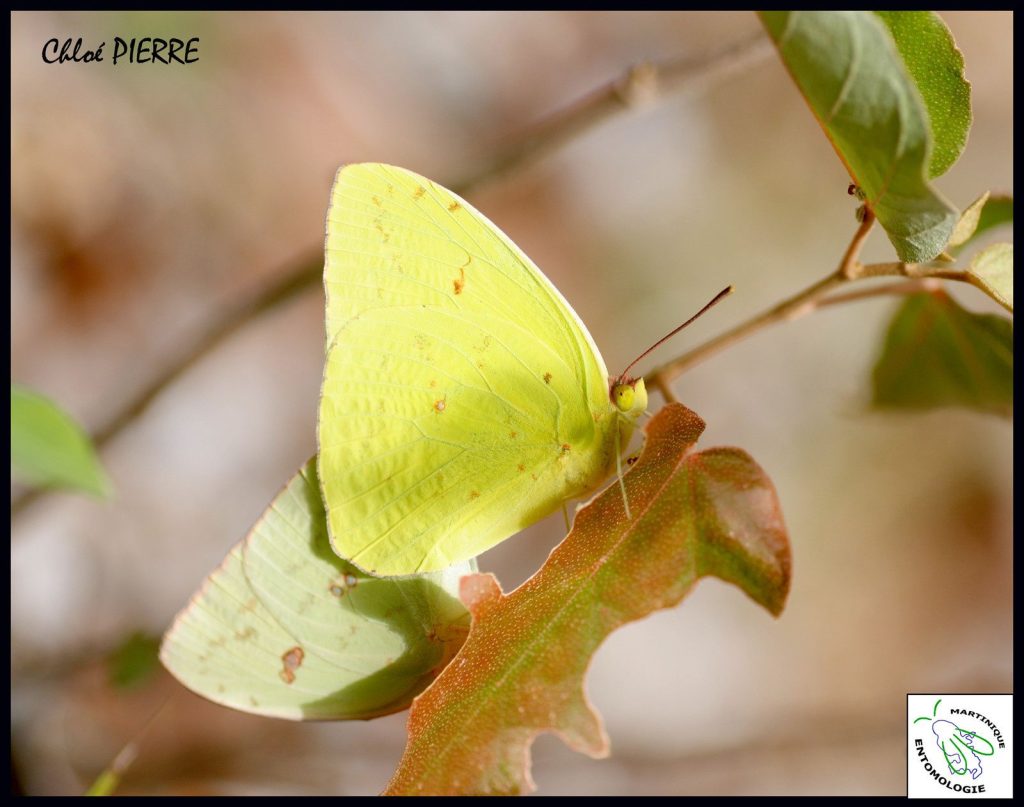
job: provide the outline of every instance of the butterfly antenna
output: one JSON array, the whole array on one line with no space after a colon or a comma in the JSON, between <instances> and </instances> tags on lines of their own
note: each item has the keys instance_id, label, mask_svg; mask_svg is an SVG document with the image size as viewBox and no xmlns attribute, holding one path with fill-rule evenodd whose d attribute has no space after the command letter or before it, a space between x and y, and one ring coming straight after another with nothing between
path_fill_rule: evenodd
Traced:
<instances>
[{"instance_id":1,"label":"butterfly antenna","mask_svg":"<svg viewBox=\"0 0 1024 807\"><path fill-rule=\"evenodd\" d=\"M619 424L616 422L615 430L616 434L615 441L615 452L616 458L617 474L624 505L627 520L632 520L627 493L625 488L621 464L620 437Z\"/></svg>"},{"instance_id":2,"label":"butterfly antenna","mask_svg":"<svg viewBox=\"0 0 1024 807\"><path fill-rule=\"evenodd\" d=\"M721 291L709 302L705 305L693 316L656 342L641 354L628 365L618 378L626 378L629 371L632 367L658 347L667 341L705 313L724 298L734 291L734 287L730 285Z\"/></svg>"}]
</instances>

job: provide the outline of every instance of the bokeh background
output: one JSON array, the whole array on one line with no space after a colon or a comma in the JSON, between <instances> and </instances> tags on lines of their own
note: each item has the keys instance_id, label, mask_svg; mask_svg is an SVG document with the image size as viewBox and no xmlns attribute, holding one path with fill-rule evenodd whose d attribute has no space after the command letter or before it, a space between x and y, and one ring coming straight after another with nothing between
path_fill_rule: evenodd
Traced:
<instances>
[{"instance_id":1,"label":"bokeh background","mask_svg":"<svg viewBox=\"0 0 1024 807\"><path fill-rule=\"evenodd\" d=\"M363 160L395 162L447 184L470 174L531 126L643 60L700 55L758 32L758 21L748 13L291 13L62 14L11 14L12 379L36 387L93 428L152 378L221 313L280 277L320 242L331 180L338 164ZM869 371L896 302L886 298L840 306L761 333L684 375L676 392L709 423L701 445L732 444L746 448L773 477L794 545L794 582L787 610L775 621L732 586L704 580L683 604L615 633L597 654L589 679L589 695L606 720L614 755L600 762L574 754L548 735L534 745L534 776L542 794L903 794L905 693L1012 690L1011 423L955 409L920 415L881 415L867 409ZM169 695L121 789L133 793L375 793L384 786L403 749L405 714L365 723L289 724L235 713L192 696L161 670L131 690L112 686L104 657L135 630L158 635L314 447L316 404L322 364L322 295L316 287L254 320L187 372L103 452L117 495L106 504L61 493L40 500L13 519L11 554L12 767L25 791L37 794L80 793ZM545 269L587 323L613 372L730 282L738 292L648 362L662 361L801 288L835 267L856 225L845 173L777 58L770 51L751 67L617 115L529 168L480 189L471 199ZM975 120L965 154L937 186L961 208L987 189L1012 193L1012 15L974 12L943 14L965 56ZM41 63L40 48L48 38L83 37L85 45L143 35L201 37L199 63L188 66ZM484 555L479 563L510 589L534 572L564 532L559 514ZM888 241L876 231L865 249L867 260L892 260ZM997 310L979 292L957 288L954 295L973 310Z\"/></svg>"}]
</instances>

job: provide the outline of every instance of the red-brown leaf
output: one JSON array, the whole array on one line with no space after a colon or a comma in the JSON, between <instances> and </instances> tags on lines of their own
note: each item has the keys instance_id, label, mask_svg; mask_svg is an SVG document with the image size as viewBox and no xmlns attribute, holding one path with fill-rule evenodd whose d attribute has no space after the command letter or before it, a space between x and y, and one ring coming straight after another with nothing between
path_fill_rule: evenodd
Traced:
<instances>
[{"instance_id":1,"label":"red-brown leaf","mask_svg":"<svg viewBox=\"0 0 1024 807\"><path fill-rule=\"evenodd\" d=\"M573 748L594 757L607 756L610 747L600 719L587 700L582 681L594 652L609 633L621 625L679 603L699 577L712 574L737 585L776 616L781 611L789 588L790 549L774 488L764 472L745 452L731 447L692 452L705 423L682 405L670 404L648 423L644 451L624 479L633 518L627 521L619 486L614 484L578 513L573 529L534 576L511 594L503 594L493 574L468 575L461 582L461 597L472 613L472 630L462 650L433 684L414 701L409 721L407 748L385 794L513 794L533 789L528 750L537 733L551 730Z\"/></svg>"}]
</instances>

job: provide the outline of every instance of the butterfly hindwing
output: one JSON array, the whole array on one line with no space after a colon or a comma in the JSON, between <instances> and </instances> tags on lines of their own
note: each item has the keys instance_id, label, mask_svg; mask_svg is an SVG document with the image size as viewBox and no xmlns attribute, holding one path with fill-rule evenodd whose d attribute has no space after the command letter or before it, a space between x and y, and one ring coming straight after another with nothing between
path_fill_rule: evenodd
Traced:
<instances>
[{"instance_id":1,"label":"butterfly hindwing","mask_svg":"<svg viewBox=\"0 0 1024 807\"><path fill-rule=\"evenodd\" d=\"M174 622L161 647L161 661L186 687L215 702L255 714L298 720L364 718L401 710L427 685L457 649L468 628L468 614L457 597L459 577L476 569L470 562L438 574L400 580L371 579L335 555L328 542L314 459L310 461L285 487L243 542L235 546Z\"/></svg>"}]
</instances>

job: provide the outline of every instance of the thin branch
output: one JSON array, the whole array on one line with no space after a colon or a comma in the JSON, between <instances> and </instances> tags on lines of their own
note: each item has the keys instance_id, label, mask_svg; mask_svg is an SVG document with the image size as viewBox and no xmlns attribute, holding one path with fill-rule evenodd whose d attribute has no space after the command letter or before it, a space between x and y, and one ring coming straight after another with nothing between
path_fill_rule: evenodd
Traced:
<instances>
[{"instance_id":1,"label":"thin branch","mask_svg":"<svg viewBox=\"0 0 1024 807\"><path fill-rule=\"evenodd\" d=\"M487 183L524 168L616 114L650 101L659 94L688 86L704 85L733 73L771 52L771 44L762 30L756 34L699 58L684 58L635 66L618 79L584 96L540 124L476 172L448 186L460 194L467 195ZM194 338L188 348L144 388L110 417L93 435L93 442L101 449L142 414L160 394L190 368L227 338L253 319L304 292L320 287L323 265L323 246L318 244L268 288L224 313ZM15 496L11 503L12 519L50 490L32 489Z\"/></svg>"},{"instance_id":2,"label":"thin branch","mask_svg":"<svg viewBox=\"0 0 1024 807\"><path fill-rule=\"evenodd\" d=\"M877 277L896 276L917 279L933 278L963 282L974 283L971 274L966 270L938 267L928 264L918 264L898 262L887 262L874 264L857 264L853 267L850 279L856 280Z\"/></svg>"},{"instance_id":3,"label":"thin branch","mask_svg":"<svg viewBox=\"0 0 1024 807\"><path fill-rule=\"evenodd\" d=\"M465 195L490 182L525 168L557 150L589 129L626 110L649 104L669 91L713 83L772 53L771 41L759 30L751 36L712 53L694 58L682 58L636 65L617 79L587 94L541 123L501 152L487 165L448 187L461 195Z\"/></svg>"},{"instance_id":4,"label":"thin branch","mask_svg":"<svg viewBox=\"0 0 1024 807\"><path fill-rule=\"evenodd\" d=\"M977 284L968 271L927 265L898 262L863 264L858 260L861 249L872 228L875 218L871 210L865 207L863 218L835 272L768 310L683 354L654 370L645 377L645 383L662 391L667 401L675 399L669 388L672 381L682 373L720 351L746 338L762 328L777 322L793 320L826 306L887 294L904 294L937 289L939 280L949 280ZM849 282L889 276L908 278L905 282L847 293L827 296L835 289Z\"/></svg>"},{"instance_id":5,"label":"thin branch","mask_svg":"<svg viewBox=\"0 0 1024 807\"><path fill-rule=\"evenodd\" d=\"M706 359L771 324L796 319L814 310L816 302L857 274L859 252L873 224L874 216L867 210L866 215L854 235L836 270L827 276L782 302L657 368L646 376L645 383L661 389L667 388L680 374Z\"/></svg>"},{"instance_id":6,"label":"thin branch","mask_svg":"<svg viewBox=\"0 0 1024 807\"><path fill-rule=\"evenodd\" d=\"M808 305L844 283L845 279L836 272L820 280L793 296L747 321L706 342L651 371L645 378L646 385L663 389L669 385L680 375L694 366L767 326L772 324L797 318L810 309Z\"/></svg>"},{"instance_id":7,"label":"thin branch","mask_svg":"<svg viewBox=\"0 0 1024 807\"><path fill-rule=\"evenodd\" d=\"M653 381L666 403L679 403L678 399L675 395L670 385L664 381L661 377L655 375Z\"/></svg>"},{"instance_id":8,"label":"thin branch","mask_svg":"<svg viewBox=\"0 0 1024 807\"><path fill-rule=\"evenodd\" d=\"M858 260L861 249L873 226L875 219L874 213L865 204L858 229L855 233L840 263L839 274L845 279L851 279L856 276L857 270L862 266Z\"/></svg>"},{"instance_id":9,"label":"thin branch","mask_svg":"<svg viewBox=\"0 0 1024 807\"><path fill-rule=\"evenodd\" d=\"M298 271L288 274L250 299L229 310L193 342L189 349L167 367L161 376L153 380L132 400L96 431L93 439L98 448L104 446L147 409L156 397L209 352L210 348L236 332L249 321L291 300L321 279L323 259L321 255L316 265L309 261L302 261Z\"/></svg>"},{"instance_id":10,"label":"thin branch","mask_svg":"<svg viewBox=\"0 0 1024 807\"><path fill-rule=\"evenodd\" d=\"M894 276L907 276L907 269L908 265L900 262L886 262L888 263L866 264L868 265L861 264L856 267L856 279L865 279L877 277Z\"/></svg>"},{"instance_id":11,"label":"thin branch","mask_svg":"<svg viewBox=\"0 0 1024 807\"><path fill-rule=\"evenodd\" d=\"M942 288L941 284L935 278L920 278L918 279L911 279L886 285L831 295L817 301L814 310L829 306L851 302L883 296L903 296L916 293L934 291Z\"/></svg>"},{"instance_id":12,"label":"thin branch","mask_svg":"<svg viewBox=\"0 0 1024 807\"><path fill-rule=\"evenodd\" d=\"M144 412L160 394L221 342L258 316L296 297L318 282L322 274L322 256L316 265L307 260L300 262L298 270L291 273L261 292L221 314L220 318L195 338L185 351L93 433L92 439L97 449L101 449ZM42 488L29 488L18 495L11 501L11 514L12 520L39 498L53 491Z\"/></svg>"}]
</instances>

